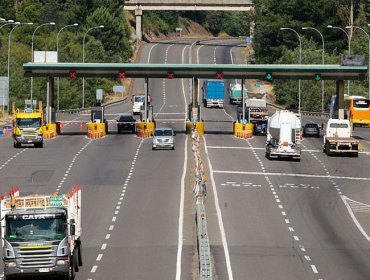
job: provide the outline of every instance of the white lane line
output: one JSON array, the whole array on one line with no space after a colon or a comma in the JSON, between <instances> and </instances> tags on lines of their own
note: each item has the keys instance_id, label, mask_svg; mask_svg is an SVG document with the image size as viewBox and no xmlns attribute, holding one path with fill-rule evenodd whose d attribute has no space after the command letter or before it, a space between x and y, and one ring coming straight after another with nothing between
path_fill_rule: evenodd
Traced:
<instances>
[{"instance_id":1,"label":"white lane line","mask_svg":"<svg viewBox=\"0 0 370 280\"><path fill-rule=\"evenodd\" d=\"M187 150L187 146L188 136L186 135L184 151L184 159L183 172L181 180L180 201L179 217L178 236L178 246L177 253L176 274L176 280L180 280L181 278L182 249L183 245L183 231L184 209L184 203L185 183L186 171L187 163L188 159L187 158L188 151Z\"/></svg>"},{"instance_id":2,"label":"white lane line","mask_svg":"<svg viewBox=\"0 0 370 280\"><path fill-rule=\"evenodd\" d=\"M103 255L104 254L99 254L96 260L96 261L100 261L102 259Z\"/></svg>"},{"instance_id":3,"label":"white lane line","mask_svg":"<svg viewBox=\"0 0 370 280\"><path fill-rule=\"evenodd\" d=\"M355 224L358 229L366 239L370 242L370 238L361 225L358 221L354 214L348 201L354 201L343 195L341 195L341 198L345 205L349 213Z\"/></svg>"},{"instance_id":4,"label":"white lane line","mask_svg":"<svg viewBox=\"0 0 370 280\"><path fill-rule=\"evenodd\" d=\"M317 274L318 274L318 271L315 265L311 265L311 267L314 273Z\"/></svg>"},{"instance_id":5,"label":"white lane line","mask_svg":"<svg viewBox=\"0 0 370 280\"><path fill-rule=\"evenodd\" d=\"M335 179L353 180L364 181L370 181L370 178L366 177L357 177L337 176L325 175L305 174L293 174L289 173L271 172L258 172L238 171L219 170L215 170L212 172L222 174L234 174L251 175L255 175L280 176L295 177L316 178L322 178L326 179L330 178Z\"/></svg>"},{"instance_id":6,"label":"white lane line","mask_svg":"<svg viewBox=\"0 0 370 280\"><path fill-rule=\"evenodd\" d=\"M222 215L219 203L218 195L214 177L213 175L214 173L208 152L208 150L206 140L204 136L203 137L204 146L207 157L211 180L213 191L215 203L215 205L221 236L224 251L227 270L228 274L228 278L229 280L233 280L233 275L231 265L229 252L227 242L225 230L222 219Z\"/></svg>"},{"instance_id":7,"label":"white lane line","mask_svg":"<svg viewBox=\"0 0 370 280\"><path fill-rule=\"evenodd\" d=\"M155 44L151 47L149 51L147 63L149 64L150 62L151 53L153 48L157 45L159 44L157 43Z\"/></svg>"},{"instance_id":8,"label":"white lane line","mask_svg":"<svg viewBox=\"0 0 370 280\"><path fill-rule=\"evenodd\" d=\"M101 250L105 250L107 246L107 244L106 243L102 244L101 249Z\"/></svg>"},{"instance_id":9,"label":"white lane line","mask_svg":"<svg viewBox=\"0 0 370 280\"><path fill-rule=\"evenodd\" d=\"M95 273L98 267L97 265L94 265L91 270L91 273Z\"/></svg>"}]
</instances>

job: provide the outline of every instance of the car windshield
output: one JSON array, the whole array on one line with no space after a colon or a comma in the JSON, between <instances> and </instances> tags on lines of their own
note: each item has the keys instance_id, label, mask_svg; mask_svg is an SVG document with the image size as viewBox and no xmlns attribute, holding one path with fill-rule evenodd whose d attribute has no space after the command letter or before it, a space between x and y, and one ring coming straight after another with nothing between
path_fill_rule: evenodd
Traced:
<instances>
[{"instance_id":1,"label":"car windshield","mask_svg":"<svg viewBox=\"0 0 370 280\"><path fill-rule=\"evenodd\" d=\"M145 97L143 96L135 96L135 102L144 102L145 101Z\"/></svg>"},{"instance_id":2,"label":"car windshield","mask_svg":"<svg viewBox=\"0 0 370 280\"><path fill-rule=\"evenodd\" d=\"M17 119L17 126L21 128L37 128L41 126L41 119L39 118L19 118L21 119Z\"/></svg>"},{"instance_id":3,"label":"car windshield","mask_svg":"<svg viewBox=\"0 0 370 280\"><path fill-rule=\"evenodd\" d=\"M35 240L48 240L63 239L66 235L66 225L64 220L62 217L58 218L32 219L26 220L7 220L6 239L10 241Z\"/></svg>"},{"instance_id":4,"label":"car windshield","mask_svg":"<svg viewBox=\"0 0 370 280\"><path fill-rule=\"evenodd\" d=\"M129 116L121 116L119 120L121 122L135 122L135 119L133 117Z\"/></svg>"},{"instance_id":5,"label":"car windshield","mask_svg":"<svg viewBox=\"0 0 370 280\"><path fill-rule=\"evenodd\" d=\"M317 128L318 127L317 124L315 124L309 123L311 124L306 124L306 127L311 128Z\"/></svg>"},{"instance_id":6,"label":"car windshield","mask_svg":"<svg viewBox=\"0 0 370 280\"><path fill-rule=\"evenodd\" d=\"M171 136L173 135L172 130L155 130L154 135L155 136Z\"/></svg>"}]
</instances>

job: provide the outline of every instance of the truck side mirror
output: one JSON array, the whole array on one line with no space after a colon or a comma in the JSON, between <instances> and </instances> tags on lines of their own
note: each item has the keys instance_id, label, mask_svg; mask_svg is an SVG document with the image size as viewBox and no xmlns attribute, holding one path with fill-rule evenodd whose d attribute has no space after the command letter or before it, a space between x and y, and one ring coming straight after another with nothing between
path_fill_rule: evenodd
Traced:
<instances>
[{"instance_id":1,"label":"truck side mirror","mask_svg":"<svg viewBox=\"0 0 370 280\"><path fill-rule=\"evenodd\" d=\"M75 235L75 226L76 225L72 224L70 226L70 233L71 235Z\"/></svg>"}]
</instances>

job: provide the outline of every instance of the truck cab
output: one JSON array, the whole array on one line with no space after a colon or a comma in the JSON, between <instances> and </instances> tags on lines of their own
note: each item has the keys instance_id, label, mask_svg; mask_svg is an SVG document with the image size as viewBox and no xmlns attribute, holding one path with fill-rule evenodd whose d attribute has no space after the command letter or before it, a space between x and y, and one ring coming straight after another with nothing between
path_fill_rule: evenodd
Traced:
<instances>
[{"instance_id":1,"label":"truck cab","mask_svg":"<svg viewBox=\"0 0 370 280\"><path fill-rule=\"evenodd\" d=\"M77 185L69 194L65 195L54 194L45 196L39 195L35 195L19 196L19 189L15 188L10 191L10 196L6 193L1 196L1 225L4 272L5 279L21 279L24 277L36 277L41 275L47 277L60 277L71 280L74 278L74 274L82 264L80 234L81 236L81 212L80 208L81 204L81 190Z\"/></svg>"},{"instance_id":2,"label":"truck cab","mask_svg":"<svg viewBox=\"0 0 370 280\"><path fill-rule=\"evenodd\" d=\"M17 110L17 111L13 113L13 147L20 148L22 144L32 144L36 147L43 148L43 113L39 111L37 112L30 108L29 108L22 111Z\"/></svg>"},{"instance_id":3,"label":"truck cab","mask_svg":"<svg viewBox=\"0 0 370 280\"><path fill-rule=\"evenodd\" d=\"M131 102L132 100L132 108L133 114L140 114L142 106L144 106L145 96L144 94L139 94L141 95L132 95ZM152 99L150 95L148 95L147 105L150 105L152 101Z\"/></svg>"}]
</instances>

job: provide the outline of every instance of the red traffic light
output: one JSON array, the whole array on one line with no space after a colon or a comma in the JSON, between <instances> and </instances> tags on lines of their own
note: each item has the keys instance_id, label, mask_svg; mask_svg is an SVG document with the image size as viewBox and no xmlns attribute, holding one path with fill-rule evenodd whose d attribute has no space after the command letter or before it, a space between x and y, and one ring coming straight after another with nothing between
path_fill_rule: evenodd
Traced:
<instances>
[{"instance_id":1,"label":"red traffic light","mask_svg":"<svg viewBox=\"0 0 370 280\"><path fill-rule=\"evenodd\" d=\"M216 78L219 79L223 79L223 74L221 73L216 73Z\"/></svg>"},{"instance_id":2,"label":"red traffic light","mask_svg":"<svg viewBox=\"0 0 370 280\"><path fill-rule=\"evenodd\" d=\"M174 77L174 72L168 72L167 75L168 80L169 79L173 79Z\"/></svg>"},{"instance_id":3,"label":"red traffic light","mask_svg":"<svg viewBox=\"0 0 370 280\"><path fill-rule=\"evenodd\" d=\"M69 78L72 78L73 79L77 77L76 72L74 71L70 71L69 74Z\"/></svg>"},{"instance_id":4,"label":"red traffic light","mask_svg":"<svg viewBox=\"0 0 370 280\"><path fill-rule=\"evenodd\" d=\"M119 78L122 79L126 78L126 73L122 71L123 72L119 72L118 75Z\"/></svg>"}]
</instances>

